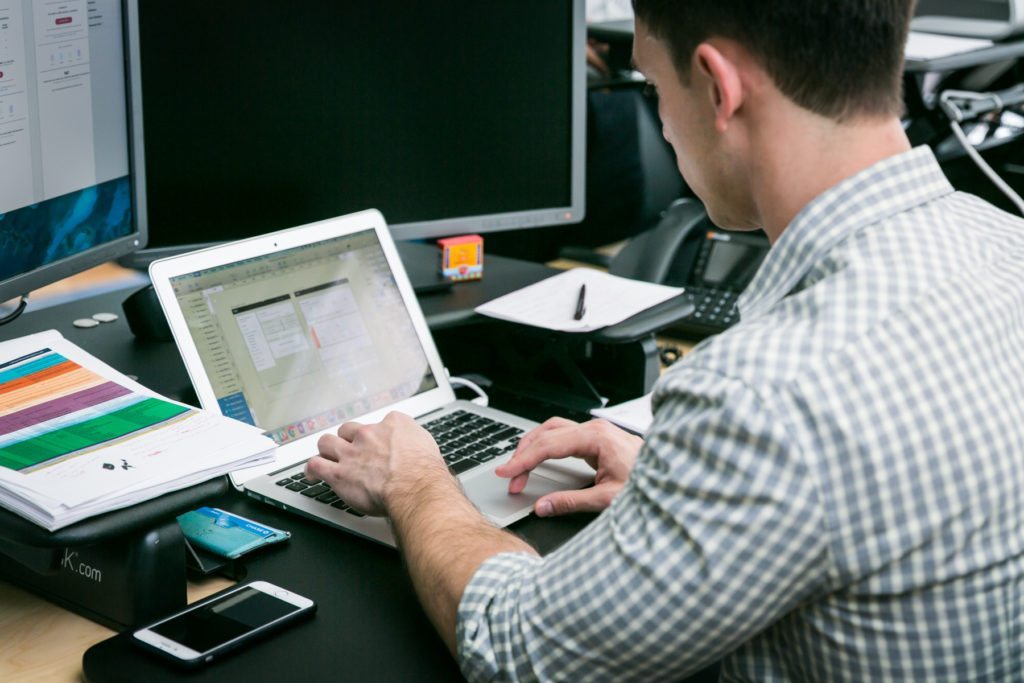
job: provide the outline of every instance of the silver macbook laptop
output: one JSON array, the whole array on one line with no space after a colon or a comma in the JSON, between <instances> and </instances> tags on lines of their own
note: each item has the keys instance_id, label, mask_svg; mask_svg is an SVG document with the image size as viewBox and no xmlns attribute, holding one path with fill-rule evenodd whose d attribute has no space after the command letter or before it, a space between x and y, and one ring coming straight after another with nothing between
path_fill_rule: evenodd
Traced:
<instances>
[{"instance_id":1,"label":"silver macbook laptop","mask_svg":"<svg viewBox=\"0 0 1024 683\"><path fill-rule=\"evenodd\" d=\"M537 423L456 398L382 215L372 210L153 262L150 275L202 407L260 427L278 443L275 464L233 472L232 483L253 497L389 545L395 541L386 520L360 515L323 484L303 477L304 462L317 452L317 439L347 421L376 422L395 409L417 418L436 438L449 468L460 480L467 495L488 518L503 527L529 514L536 498L556 490L583 487L594 479L592 469L573 458L543 464L532 476L523 494L508 495L507 481L494 474L494 468L509 458L520 436Z\"/></svg>"}]
</instances>

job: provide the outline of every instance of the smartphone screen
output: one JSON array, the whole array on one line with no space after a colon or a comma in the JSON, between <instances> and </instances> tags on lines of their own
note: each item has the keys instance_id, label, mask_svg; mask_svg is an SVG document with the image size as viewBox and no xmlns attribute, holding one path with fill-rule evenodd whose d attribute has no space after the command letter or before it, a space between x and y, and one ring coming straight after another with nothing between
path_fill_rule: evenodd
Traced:
<instances>
[{"instance_id":1,"label":"smartphone screen","mask_svg":"<svg viewBox=\"0 0 1024 683\"><path fill-rule=\"evenodd\" d=\"M311 614L315 606L310 600L263 582L254 582L207 603L136 632L136 639L184 663L197 663L200 659L208 662L210 653L235 647L246 639L248 635L279 624L302 612Z\"/></svg>"},{"instance_id":2,"label":"smartphone screen","mask_svg":"<svg viewBox=\"0 0 1024 683\"><path fill-rule=\"evenodd\" d=\"M186 613L150 628L155 632L198 652L205 652L300 609L297 606L247 586L221 601L212 602L199 609Z\"/></svg>"}]
</instances>

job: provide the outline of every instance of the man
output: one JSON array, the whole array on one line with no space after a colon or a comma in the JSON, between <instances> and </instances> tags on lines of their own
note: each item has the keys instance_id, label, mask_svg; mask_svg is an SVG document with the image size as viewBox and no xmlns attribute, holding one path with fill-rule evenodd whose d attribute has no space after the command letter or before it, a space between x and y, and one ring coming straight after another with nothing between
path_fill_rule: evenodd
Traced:
<instances>
[{"instance_id":1,"label":"man","mask_svg":"<svg viewBox=\"0 0 1024 683\"><path fill-rule=\"evenodd\" d=\"M1024 654L1024 222L951 188L927 148L911 150L899 121L901 56L913 0L636 0L635 62L658 91L665 135L677 152L680 169L719 226L764 229L774 246L740 302L741 324L701 345L668 372L655 388L655 421L642 443L606 424L551 420L527 436L502 472L519 491L530 469L546 458L584 456L598 469L595 487L538 500L538 515L608 508L569 543L542 559L514 536L489 526L461 496L428 434L398 414L373 427L348 424L322 442L307 470L365 511L390 516L423 605L470 679L673 680L721 657L725 680L820 681L1021 680Z\"/></svg>"}]
</instances>

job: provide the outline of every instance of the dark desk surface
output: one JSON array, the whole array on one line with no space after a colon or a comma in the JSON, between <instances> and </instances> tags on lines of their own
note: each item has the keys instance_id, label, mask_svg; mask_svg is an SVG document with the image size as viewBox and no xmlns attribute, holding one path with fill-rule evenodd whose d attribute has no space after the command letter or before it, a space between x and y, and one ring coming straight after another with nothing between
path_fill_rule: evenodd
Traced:
<instances>
[{"instance_id":1,"label":"dark desk surface","mask_svg":"<svg viewBox=\"0 0 1024 683\"><path fill-rule=\"evenodd\" d=\"M449 681L461 679L458 668L421 609L397 551L315 523L232 492L211 503L237 513L292 532L292 538L280 547L270 546L247 560L247 579L264 579L309 597L318 603L318 612L312 620L286 630L261 643L187 677L197 681L274 681L300 680ZM172 680L181 673L159 660L137 649L125 633L91 647L82 659L85 678L92 683L109 683ZM583 527L588 518L540 520L531 516L513 528L543 552L548 551Z\"/></svg>"},{"instance_id":2,"label":"dark desk surface","mask_svg":"<svg viewBox=\"0 0 1024 683\"><path fill-rule=\"evenodd\" d=\"M475 317L474 308L493 299L534 283L559 272L559 270L540 264L485 253L485 263L484 276L481 280L454 284L450 290L419 296L419 302L430 328L435 331L468 323ZM398 242L398 249L411 281L415 283L434 281L438 268L438 251L435 245L430 244Z\"/></svg>"},{"instance_id":3,"label":"dark desk surface","mask_svg":"<svg viewBox=\"0 0 1024 683\"><path fill-rule=\"evenodd\" d=\"M208 502L292 532L290 541L255 553L246 563L249 579L266 579L314 599L320 607L314 619L282 632L258 646L248 649L187 677L196 680L281 681L297 677L303 680L448 681L460 678L458 669L423 613L397 552L271 507L232 491ZM121 291L30 313L0 331L0 339L56 328L69 340L160 393L180 399L191 395L191 386L174 344L137 341L130 333L124 319L87 330L74 328L71 320L104 311L122 314L120 303L129 292ZM92 682L177 680L183 674L138 649L123 634L91 647L82 661L86 679ZM588 517L544 521L531 516L512 527L544 553L552 549L584 527ZM505 286L509 291L553 272L542 266L531 267L508 279L493 278L495 258L488 261L493 281L456 287L456 295L464 299L490 298ZM444 294L425 297L422 305L432 325L456 325L466 321L466 304L454 303Z\"/></svg>"}]
</instances>

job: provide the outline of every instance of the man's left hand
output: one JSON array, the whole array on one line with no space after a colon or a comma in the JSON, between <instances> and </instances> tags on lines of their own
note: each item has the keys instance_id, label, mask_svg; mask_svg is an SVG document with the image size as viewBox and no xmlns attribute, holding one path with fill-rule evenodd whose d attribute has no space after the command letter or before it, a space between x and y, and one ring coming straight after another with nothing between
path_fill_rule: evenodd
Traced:
<instances>
[{"instance_id":1,"label":"man's left hand","mask_svg":"<svg viewBox=\"0 0 1024 683\"><path fill-rule=\"evenodd\" d=\"M331 487L335 493L353 507L367 514L381 516L388 514L388 496L406 480L416 481L424 469L437 468L447 474L447 470L434 439L409 416L392 411L379 424L367 425L352 422L343 424L338 430L337 436L328 434L321 437L318 442L319 454L308 461L305 472L308 478L323 481Z\"/></svg>"}]
</instances>

